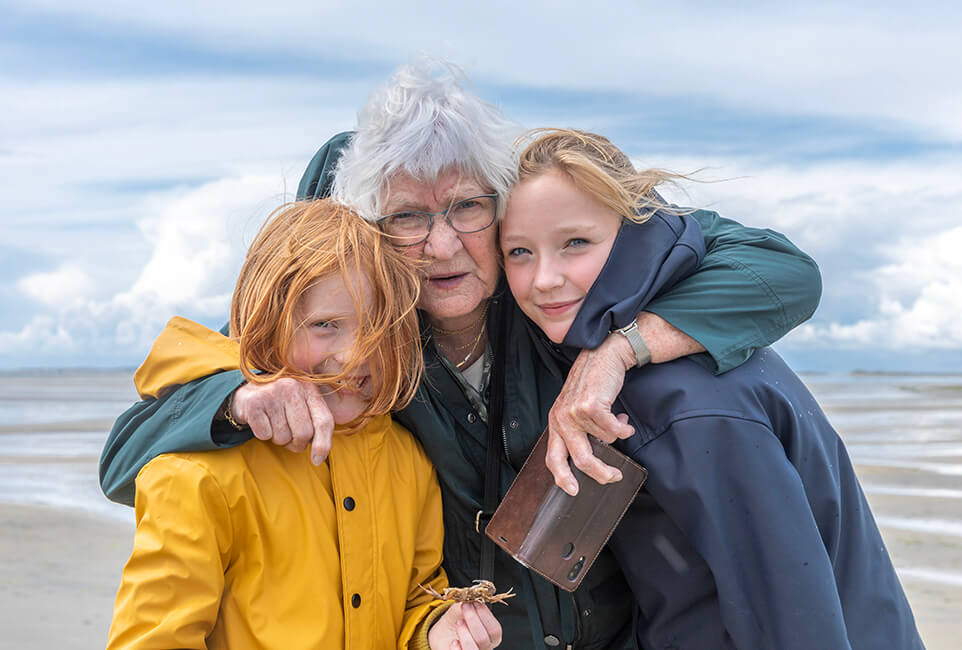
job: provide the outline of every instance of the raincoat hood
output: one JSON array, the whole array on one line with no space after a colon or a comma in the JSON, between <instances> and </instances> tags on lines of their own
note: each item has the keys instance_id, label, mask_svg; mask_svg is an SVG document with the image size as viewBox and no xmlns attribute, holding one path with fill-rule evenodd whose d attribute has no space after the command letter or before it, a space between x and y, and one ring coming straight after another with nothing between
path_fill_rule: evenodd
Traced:
<instances>
[{"instance_id":1,"label":"raincoat hood","mask_svg":"<svg viewBox=\"0 0 962 650\"><path fill-rule=\"evenodd\" d=\"M605 265L589 291L563 342L565 346L576 348L595 348L603 342L611 330L626 326L654 298L693 272L704 257L706 249L701 227L692 216L659 209L648 221L640 224L624 220Z\"/></svg>"}]
</instances>

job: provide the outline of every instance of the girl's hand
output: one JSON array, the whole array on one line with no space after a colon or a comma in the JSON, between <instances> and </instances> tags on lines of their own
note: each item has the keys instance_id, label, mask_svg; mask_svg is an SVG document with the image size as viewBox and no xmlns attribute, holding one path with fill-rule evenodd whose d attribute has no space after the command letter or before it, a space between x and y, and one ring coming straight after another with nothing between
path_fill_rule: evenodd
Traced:
<instances>
[{"instance_id":1,"label":"girl's hand","mask_svg":"<svg viewBox=\"0 0 962 650\"><path fill-rule=\"evenodd\" d=\"M488 650L499 646L502 639L502 630L500 624L485 604L455 603L436 621L429 631L428 638L431 650Z\"/></svg>"}]
</instances>

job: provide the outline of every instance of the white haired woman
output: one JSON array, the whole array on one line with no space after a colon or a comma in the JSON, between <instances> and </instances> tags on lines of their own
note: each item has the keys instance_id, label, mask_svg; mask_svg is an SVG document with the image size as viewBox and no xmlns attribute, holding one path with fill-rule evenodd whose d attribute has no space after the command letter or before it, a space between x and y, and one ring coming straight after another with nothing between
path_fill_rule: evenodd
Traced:
<instances>
[{"instance_id":1,"label":"white haired woman","mask_svg":"<svg viewBox=\"0 0 962 650\"><path fill-rule=\"evenodd\" d=\"M597 349L584 351L565 378L502 283L495 226L518 174L511 147L518 128L468 90L456 69L406 66L369 99L360 113L356 132L337 135L316 153L299 186L299 198L318 198L330 193L373 222L422 269L421 315L426 373L414 401L394 416L415 433L437 469L444 509L444 565L452 584L465 585L479 577L492 578L499 587L513 586L520 596L499 612L505 647L632 648L631 644L631 596L612 554L604 552L574 594L562 592L483 541L483 521L509 486L543 429L551 428L550 465L560 485L571 493L577 489L566 459L601 483L620 479L616 471L590 455L586 433L608 441L630 436L634 430L610 412L627 370L643 362L659 363L689 354L714 372L723 372L746 360L754 349L775 341L814 312L820 293L820 278L814 262L776 232L745 228L708 211L698 213L708 252L699 270L646 307L629 334L613 333ZM200 349L188 358L173 349L156 349L140 371L141 388L180 387L135 405L117 420L101 459L101 484L110 499L131 503L136 472L154 456L171 450L227 447L255 436L323 459L330 447L331 417L310 386L283 380L267 385L246 385L238 372L224 372ZM222 419L225 404L240 430Z\"/></svg>"}]
</instances>

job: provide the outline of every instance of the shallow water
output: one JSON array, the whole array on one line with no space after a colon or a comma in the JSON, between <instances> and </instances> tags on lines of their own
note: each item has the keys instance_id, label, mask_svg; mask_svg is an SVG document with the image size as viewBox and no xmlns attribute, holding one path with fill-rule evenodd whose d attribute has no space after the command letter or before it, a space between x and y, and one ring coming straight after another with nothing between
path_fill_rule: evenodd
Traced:
<instances>
[{"instance_id":1,"label":"shallow water","mask_svg":"<svg viewBox=\"0 0 962 650\"><path fill-rule=\"evenodd\" d=\"M44 505L84 510L98 516L133 522L132 508L109 502L100 492L98 476L99 457L111 422L137 398L129 371L0 374L0 501L17 504Z\"/></svg>"}]
</instances>

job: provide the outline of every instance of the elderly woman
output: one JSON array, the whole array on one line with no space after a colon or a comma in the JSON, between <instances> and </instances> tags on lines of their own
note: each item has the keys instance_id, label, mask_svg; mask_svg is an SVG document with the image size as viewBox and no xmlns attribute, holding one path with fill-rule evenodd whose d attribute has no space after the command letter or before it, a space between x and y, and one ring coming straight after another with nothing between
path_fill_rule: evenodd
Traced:
<instances>
[{"instance_id":1,"label":"elderly woman","mask_svg":"<svg viewBox=\"0 0 962 650\"><path fill-rule=\"evenodd\" d=\"M560 591L484 541L483 525L544 429L549 426L552 438L550 465L566 491L577 490L566 458L598 481L619 480L618 472L589 455L586 432L608 441L630 436L633 430L609 411L628 369L642 362L659 363L690 354L713 372L723 372L746 360L755 348L769 344L812 314L821 286L816 265L777 232L745 228L708 211L693 212L703 232L707 253L698 271L646 306L633 328L611 334L597 349L583 352L566 377L503 285L495 225L518 174L510 146L517 131L498 111L463 89L457 73L404 67L361 109L356 133L337 135L316 154L299 186L299 198L318 198L330 193L373 222L423 270L420 305L426 373L414 401L394 416L417 436L436 468L442 492L445 531L444 566L453 585L464 585L481 576L520 593L508 608L498 608L505 647L632 648L631 644L631 594L611 554L605 551L573 595ZM332 420L312 386L287 379L265 385L245 384L239 372L222 370L204 350L156 346L136 378L144 399L119 417L101 459L101 484L110 499L133 502L133 480L142 466L159 453L236 445L254 436L301 451L308 447L318 463L330 448ZM291 540L291 552L310 553L310 540ZM352 502L352 517L371 512L366 504Z\"/></svg>"}]
</instances>

